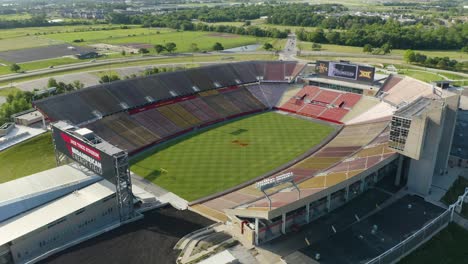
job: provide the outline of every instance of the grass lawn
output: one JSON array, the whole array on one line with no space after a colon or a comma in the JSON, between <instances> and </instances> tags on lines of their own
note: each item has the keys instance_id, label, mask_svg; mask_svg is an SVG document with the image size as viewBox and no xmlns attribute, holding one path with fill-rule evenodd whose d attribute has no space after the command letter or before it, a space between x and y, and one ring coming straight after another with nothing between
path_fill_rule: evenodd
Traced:
<instances>
[{"instance_id":1,"label":"grass lawn","mask_svg":"<svg viewBox=\"0 0 468 264\"><path fill-rule=\"evenodd\" d=\"M430 83L431 82L440 80L444 80L443 77L442 77L435 73L431 72L426 72L422 70L399 70L398 73L400 74L409 76L422 81Z\"/></svg>"},{"instance_id":2,"label":"grass lawn","mask_svg":"<svg viewBox=\"0 0 468 264\"><path fill-rule=\"evenodd\" d=\"M426 55L430 57L448 57L452 59L459 60L468 59L468 53L463 53L458 50L415 50L415 51ZM351 53L356 54L368 54L363 52L363 47L348 46L331 44L319 44L323 47L317 51L332 52ZM312 42L298 41L298 47L302 50L308 51L312 51ZM393 49L389 55L401 56L402 61L403 59L403 55L406 50L400 49Z\"/></svg>"},{"instance_id":3,"label":"grass lawn","mask_svg":"<svg viewBox=\"0 0 468 264\"><path fill-rule=\"evenodd\" d=\"M51 133L45 133L17 145L1 152L0 153L0 183L9 181L32 174L52 168L56 166L55 157L52 141Z\"/></svg>"},{"instance_id":4,"label":"grass lawn","mask_svg":"<svg viewBox=\"0 0 468 264\"><path fill-rule=\"evenodd\" d=\"M453 204L458 198L461 195L465 192L465 188L467 188L468 186L468 179L460 176L458 178L453 184L447 192L442 198L441 201L447 205ZM465 203L463 207L461 208L463 209L461 213L464 217L468 219L468 203Z\"/></svg>"},{"instance_id":5,"label":"grass lawn","mask_svg":"<svg viewBox=\"0 0 468 264\"><path fill-rule=\"evenodd\" d=\"M213 46L216 42L220 42L225 49L258 43L263 43L272 41L274 39L268 38L259 38L252 36L246 36L230 34L211 32L188 31L180 32L173 31L171 32L161 32L160 34L146 35L140 35L128 37L107 39L103 42L110 44L142 43L154 45L158 44L165 45L165 43L172 42L176 43L177 47L176 52L189 52L191 43L197 44L198 48L201 50L211 51ZM149 51L154 52L154 48Z\"/></svg>"},{"instance_id":6,"label":"grass lawn","mask_svg":"<svg viewBox=\"0 0 468 264\"><path fill-rule=\"evenodd\" d=\"M152 153L132 162L131 170L137 174L173 192L190 201L230 188L261 175L282 165L294 159L322 141L327 135L333 131L332 127L276 113L270 112L244 118L224 124L220 124L210 129L188 135L158 147Z\"/></svg>"},{"instance_id":7,"label":"grass lawn","mask_svg":"<svg viewBox=\"0 0 468 264\"><path fill-rule=\"evenodd\" d=\"M468 263L468 231L454 223L452 223L415 251L400 261L399 264L455 264Z\"/></svg>"},{"instance_id":8,"label":"grass lawn","mask_svg":"<svg viewBox=\"0 0 468 264\"><path fill-rule=\"evenodd\" d=\"M6 96L11 93L15 93L15 92L19 91L19 89L15 87L7 87L9 88L4 88L0 89L0 96Z\"/></svg>"}]
</instances>

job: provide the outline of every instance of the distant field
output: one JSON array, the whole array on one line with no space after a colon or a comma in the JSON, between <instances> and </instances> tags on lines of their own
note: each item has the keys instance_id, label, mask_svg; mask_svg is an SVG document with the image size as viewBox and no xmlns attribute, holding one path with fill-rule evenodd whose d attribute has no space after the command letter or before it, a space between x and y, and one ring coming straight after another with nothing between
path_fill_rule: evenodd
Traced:
<instances>
[{"instance_id":1,"label":"distant field","mask_svg":"<svg viewBox=\"0 0 468 264\"><path fill-rule=\"evenodd\" d=\"M261 175L282 165L294 159L322 141L333 129L332 127L271 112L257 115L218 125L211 129L186 136L158 147L153 153L132 163L131 170L137 174L173 192L190 201L230 188Z\"/></svg>"},{"instance_id":2,"label":"distant field","mask_svg":"<svg viewBox=\"0 0 468 264\"><path fill-rule=\"evenodd\" d=\"M431 50L415 50L415 51L426 55L430 57L448 57L452 59L459 60L468 60L468 53L463 53L459 51ZM362 47L347 46L330 44L321 44L322 48L317 51L333 52L352 53L361 54L365 54ZM308 42L298 41L298 47L302 50L308 51L312 51L312 43ZM398 49L394 49L389 55L396 55L401 56L402 60L405 50Z\"/></svg>"},{"instance_id":3,"label":"distant field","mask_svg":"<svg viewBox=\"0 0 468 264\"><path fill-rule=\"evenodd\" d=\"M116 38L122 38L132 36L134 35L139 36L143 36L156 35L158 31L161 33L169 32L172 30L166 29L145 28L137 27L139 28L120 29L106 30L90 31L82 32L58 33L46 35L46 37L52 39L65 42L71 42L77 39L83 39L85 42L82 44L87 44L92 43L99 42L99 40L110 40Z\"/></svg>"},{"instance_id":4,"label":"distant field","mask_svg":"<svg viewBox=\"0 0 468 264\"><path fill-rule=\"evenodd\" d=\"M55 160L55 156L52 141L51 133L46 133L26 141L4 151L0 152L0 183L9 181L45 170L52 168L56 166Z\"/></svg>"},{"instance_id":5,"label":"distant field","mask_svg":"<svg viewBox=\"0 0 468 264\"><path fill-rule=\"evenodd\" d=\"M415 251L400 261L399 264L456 264L467 263L468 259L468 247L466 246L468 243L468 231L454 223L452 223Z\"/></svg>"},{"instance_id":6,"label":"distant field","mask_svg":"<svg viewBox=\"0 0 468 264\"><path fill-rule=\"evenodd\" d=\"M210 51L215 43L219 42L223 45L225 49L257 43L262 43L272 41L272 39L264 38L258 38L251 36L244 36L212 32L184 31L186 32L166 32L159 34L148 36L150 35L140 35L129 37L107 39L104 43L115 44L140 43L145 43L154 45L157 44L164 44L169 42L173 42L177 44L177 48L176 52L189 52L191 43L195 43L200 50L205 50Z\"/></svg>"},{"instance_id":7,"label":"distant field","mask_svg":"<svg viewBox=\"0 0 468 264\"><path fill-rule=\"evenodd\" d=\"M4 38L1 34L0 36L0 51L15 50L44 46L57 44L61 44L63 42L41 37L43 36L28 36L13 38Z\"/></svg>"},{"instance_id":8,"label":"distant field","mask_svg":"<svg viewBox=\"0 0 468 264\"><path fill-rule=\"evenodd\" d=\"M31 15L27 13L20 13L18 14L4 14L0 15L0 20L23 20L30 19L31 17Z\"/></svg>"}]
</instances>

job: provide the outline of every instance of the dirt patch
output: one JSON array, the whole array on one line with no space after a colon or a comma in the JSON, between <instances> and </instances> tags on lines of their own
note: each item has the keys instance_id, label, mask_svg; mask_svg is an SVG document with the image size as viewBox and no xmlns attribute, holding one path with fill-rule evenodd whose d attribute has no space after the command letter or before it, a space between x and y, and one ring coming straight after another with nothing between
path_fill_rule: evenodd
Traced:
<instances>
[{"instance_id":1,"label":"dirt patch","mask_svg":"<svg viewBox=\"0 0 468 264\"><path fill-rule=\"evenodd\" d=\"M234 140L230 142L232 143L239 146L244 147L248 146L250 144L246 141L236 140Z\"/></svg>"},{"instance_id":2,"label":"dirt patch","mask_svg":"<svg viewBox=\"0 0 468 264\"><path fill-rule=\"evenodd\" d=\"M207 35L213 37L228 38L238 38L239 36L231 34L215 33L211 33Z\"/></svg>"}]
</instances>

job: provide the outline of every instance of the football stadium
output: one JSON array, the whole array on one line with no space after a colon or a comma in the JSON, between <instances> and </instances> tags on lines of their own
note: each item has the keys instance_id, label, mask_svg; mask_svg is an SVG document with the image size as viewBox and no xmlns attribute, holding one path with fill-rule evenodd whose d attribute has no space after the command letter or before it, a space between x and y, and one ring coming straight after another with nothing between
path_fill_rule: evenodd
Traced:
<instances>
[{"instance_id":1,"label":"football stadium","mask_svg":"<svg viewBox=\"0 0 468 264\"><path fill-rule=\"evenodd\" d=\"M434 182L446 176L460 98L459 93L404 76L377 73L375 67L347 62L319 61L313 64L290 61L249 61L206 66L107 83L36 101L33 105L42 115L52 134L57 167L0 185L0 263L33 263L94 237L144 217L143 212L168 203L179 209L187 209L226 227L232 236L246 245L261 247L329 217L373 191L381 192L371 203L384 203L398 190L404 189L412 195L423 198L429 195ZM382 262L372 260L399 243L397 238L372 242L382 246L350 263L391 263L402 257L404 253ZM300 263L288 260L304 257L321 263L317 250L321 249L323 259L336 253L327 251L325 243L312 244L314 250L306 248L282 259L286 263ZM428 206L417 213L424 225L443 211ZM407 197L406 204L417 204L425 201ZM421 223L407 223L413 228L423 228ZM324 263L349 263L341 259ZM416 242L405 254L420 244ZM448 221L432 231L448 225Z\"/></svg>"}]
</instances>

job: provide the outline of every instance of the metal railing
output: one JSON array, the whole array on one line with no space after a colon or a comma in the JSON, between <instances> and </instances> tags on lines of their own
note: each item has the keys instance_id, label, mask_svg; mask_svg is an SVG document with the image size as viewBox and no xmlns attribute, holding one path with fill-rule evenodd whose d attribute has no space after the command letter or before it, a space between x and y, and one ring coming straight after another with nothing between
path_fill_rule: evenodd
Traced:
<instances>
[{"instance_id":1,"label":"metal railing","mask_svg":"<svg viewBox=\"0 0 468 264\"><path fill-rule=\"evenodd\" d=\"M456 202L449 206L449 208L436 218L427 224L419 230L401 242L390 249L386 251L380 255L369 261L365 264L388 264L395 263L402 258L411 252L424 242L428 240L440 231L452 221L455 210L461 212L463 204L466 198L468 198L468 186L463 195L459 196L458 200Z\"/></svg>"}]
</instances>

